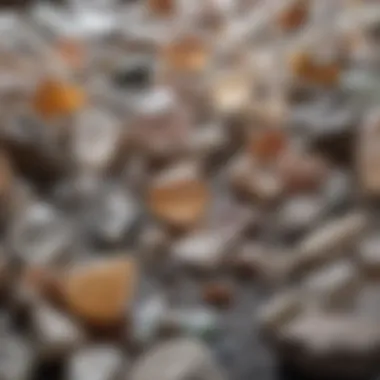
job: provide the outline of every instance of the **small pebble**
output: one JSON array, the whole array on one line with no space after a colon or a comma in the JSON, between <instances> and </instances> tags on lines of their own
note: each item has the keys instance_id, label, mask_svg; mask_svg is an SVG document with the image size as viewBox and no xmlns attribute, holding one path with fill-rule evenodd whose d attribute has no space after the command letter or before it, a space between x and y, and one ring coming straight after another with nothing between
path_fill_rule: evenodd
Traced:
<instances>
[{"instance_id":1,"label":"small pebble","mask_svg":"<svg viewBox=\"0 0 380 380\"><path fill-rule=\"evenodd\" d=\"M126 307L130 304L133 296L135 284L137 279L137 269L134 262L128 258L115 258L88 264L82 267L74 268L66 275L63 286L63 293L68 307L71 312L86 322L101 327L111 326L120 322L125 316Z\"/></svg>"},{"instance_id":2,"label":"small pebble","mask_svg":"<svg viewBox=\"0 0 380 380\"><path fill-rule=\"evenodd\" d=\"M207 303L214 306L221 308L228 308L233 301L234 295L233 297L233 292L230 286L226 284L220 283L208 283L203 287L202 296L203 300Z\"/></svg>"},{"instance_id":3,"label":"small pebble","mask_svg":"<svg viewBox=\"0 0 380 380\"><path fill-rule=\"evenodd\" d=\"M92 345L73 353L68 363L67 370L67 378L70 380L112 380L119 375L128 362L122 354L120 350L113 346L105 345Z\"/></svg>"},{"instance_id":4,"label":"small pebble","mask_svg":"<svg viewBox=\"0 0 380 380\"><path fill-rule=\"evenodd\" d=\"M188 338L180 338L171 340L151 349L139 359L131 371L131 380L147 380L153 377L164 378L168 380L180 380L195 377L201 380L219 380L224 379L224 375L214 360L211 353L206 347L196 340Z\"/></svg>"}]
</instances>

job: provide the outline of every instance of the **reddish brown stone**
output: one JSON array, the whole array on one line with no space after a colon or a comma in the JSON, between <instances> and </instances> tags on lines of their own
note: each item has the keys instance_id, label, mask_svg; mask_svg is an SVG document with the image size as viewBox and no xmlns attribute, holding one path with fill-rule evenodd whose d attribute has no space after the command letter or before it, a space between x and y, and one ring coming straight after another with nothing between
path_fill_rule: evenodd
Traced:
<instances>
[{"instance_id":1,"label":"reddish brown stone","mask_svg":"<svg viewBox=\"0 0 380 380\"><path fill-rule=\"evenodd\" d=\"M233 291L228 284L220 283L209 283L203 288L203 292L202 297L205 302L209 304L217 307L224 308L229 307L233 301Z\"/></svg>"},{"instance_id":2,"label":"reddish brown stone","mask_svg":"<svg viewBox=\"0 0 380 380\"><path fill-rule=\"evenodd\" d=\"M284 183L285 191L290 193L294 193L317 190L319 187L325 180L327 176L327 165L325 161L318 156L299 154L291 154L286 156L280 161L279 166L280 174Z\"/></svg>"},{"instance_id":3,"label":"reddish brown stone","mask_svg":"<svg viewBox=\"0 0 380 380\"><path fill-rule=\"evenodd\" d=\"M149 0L148 3L148 7L151 12L156 15L161 16L166 16L171 15L174 13L176 6L176 1L174 0Z\"/></svg>"},{"instance_id":4,"label":"reddish brown stone","mask_svg":"<svg viewBox=\"0 0 380 380\"><path fill-rule=\"evenodd\" d=\"M277 22L281 30L286 31L292 31L299 28L304 25L307 20L309 16L309 2L306 0L296 0L291 5L287 7L278 15Z\"/></svg>"},{"instance_id":5,"label":"reddish brown stone","mask_svg":"<svg viewBox=\"0 0 380 380\"><path fill-rule=\"evenodd\" d=\"M284 131L276 129L270 129L268 130L263 130L258 133L253 135L250 141L248 149L251 155L261 161L270 161L276 159L285 149L287 145L287 137Z\"/></svg>"}]
</instances>

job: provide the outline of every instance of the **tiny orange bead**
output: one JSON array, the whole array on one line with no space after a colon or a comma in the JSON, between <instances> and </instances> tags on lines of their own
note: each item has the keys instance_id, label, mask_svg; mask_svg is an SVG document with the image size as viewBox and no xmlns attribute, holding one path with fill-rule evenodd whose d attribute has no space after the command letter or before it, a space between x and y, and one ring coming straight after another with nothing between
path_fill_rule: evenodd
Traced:
<instances>
[{"instance_id":1,"label":"tiny orange bead","mask_svg":"<svg viewBox=\"0 0 380 380\"><path fill-rule=\"evenodd\" d=\"M33 101L33 105L38 114L45 118L51 118L63 116L73 113L82 108L85 102L85 94L81 88L73 84L67 83L52 79L48 79L41 84L37 89Z\"/></svg>"}]
</instances>

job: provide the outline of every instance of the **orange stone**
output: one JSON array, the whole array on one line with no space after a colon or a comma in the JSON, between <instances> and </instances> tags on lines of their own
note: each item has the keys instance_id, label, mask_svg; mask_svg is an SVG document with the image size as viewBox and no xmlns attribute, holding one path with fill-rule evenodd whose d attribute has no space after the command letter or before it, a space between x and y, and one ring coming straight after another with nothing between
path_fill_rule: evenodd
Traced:
<instances>
[{"instance_id":1,"label":"orange stone","mask_svg":"<svg viewBox=\"0 0 380 380\"><path fill-rule=\"evenodd\" d=\"M148 194L148 203L151 210L156 217L165 222L175 227L184 228L192 227L202 220L206 212L209 199L209 191L205 183L199 180L193 179L177 181L176 182L151 188Z\"/></svg>"},{"instance_id":2,"label":"orange stone","mask_svg":"<svg viewBox=\"0 0 380 380\"><path fill-rule=\"evenodd\" d=\"M114 325L121 321L127 311L127 307L131 301L134 291L137 274L135 263L130 258L117 258L103 261L91 264L78 268L67 274L63 286L63 293L66 304L72 313L87 323L101 327L106 327Z\"/></svg>"},{"instance_id":3,"label":"orange stone","mask_svg":"<svg viewBox=\"0 0 380 380\"><path fill-rule=\"evenodd\" d=\"M198 72L203 70L207 64L208 60L208 52L205 43L199 38L192 36L187 36L178 39L167 45L163 52L163 60L167 67L179 71Z\"/></svg>"},{"instance_id":4,"label":"orange stone","mask_svg":"<svg viewBox=\"0 0 380 380\"><path fill-rule=\"evenodd\" d=\"M33 105L38 114L47 119L68 115L77 111L82 108L85 102L85 94L81 88L73 84L53 79L49 79L40 84L35 93L33 101Z\"/></svg>"},{"instance_id":5,"label":"orange stone","mask_svg":"<svg viewBox=\"0 0 380 380\"><path fill-rule=\"evenodd\" d=\"M148 0L148 7L150 11L155 14L161 16L165 16L172 15L174 12L176 7L175 0Z\"/></svg>"},{"instance_id":6,"label":"orange stone","mask_svg":"<svg viewBox=\"0 0 380 380\"><path fill-rule=\"evenodd\" d=\"M305 81L312 84L327 86L333 86L337 84L339 80L341 70L340 66L337 62L319 63L314 62L311 56L305 52L298 52L291 57L290 64L292 71L296 77Z\"/></svg>"},{"instance_id":7,"label":"orange stone","mask_svg":"<svg viewBox=\"0 0 380 380\"><path fill-rule=\"evenodd\" d=\"M296 0L280 13L277 19L277 22L282 31L292 31L304 25L308 18L309 14L309 5L307 1L303 0Z\"/></svg>"},{"instance_id":8,"label":"orange stone","mask_svg":"<svg viewBox=\"0 0 380 380\"><path fill-rule=\"evenodd\" d=\"M275 129L267 129L259 132L252 137L249 143L248 149L251 155L261 161L268 161L275 160L285 149L287 145L287 138L283 130Z\"/></svg>"}]
</instances>

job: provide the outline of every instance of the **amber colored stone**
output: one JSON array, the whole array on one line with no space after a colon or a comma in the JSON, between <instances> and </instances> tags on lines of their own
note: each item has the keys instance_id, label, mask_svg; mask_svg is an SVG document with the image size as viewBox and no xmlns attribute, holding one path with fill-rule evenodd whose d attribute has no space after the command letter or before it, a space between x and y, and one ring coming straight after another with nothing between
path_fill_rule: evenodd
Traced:
<instances>
[{"instance_id":1,"label":"amber colored stone","mask_svg":"<svg viewBox=\"0 0 380 380\"><path fill-rule=\"evenodd\" d=\"M63 60L70 68L74 69L78 69L84 66L85 55L84 51L84 47L78 40L72 39L66 38L68 39L60 39L57 44L58 53Z\"/></svg>"},{"instance_id":2,"label":"amber colored stone","mask_svg":"<svg viewBox=\"0 0 380 380\"><path fill-rule=\"evenodd\" d=\"M250 140L248 148L249 152L254 158L265 161L275 160L285 149L287 145L287 139L286 135L283 130L275 129L266 129L268 130L263 130L253 135Z\"/></svg>"},{"instance_id":3,"label":"amber colored stone","mask_svg":"<svg viewBox=\"0 0 380 380\"><path fill-rule=\"evenodd\" d=\"M296 0L280 13L277 19L277 22L282 31L292 31L304 25L308 18L309 14L309 6L308 1L304 0Z\"/></svg>"},{"instance_id":4,"label":"amber colored stone","mask_svg":"<svg viewBox=\"0 0 380 380\"><path fill-rule=\"evenodd\" d=\"M42 82L38 87L34 95L33 105L38 114L45 118L51 118L69 115L77 111L82 108L85 102L85 95L82 89L74 84L54 79L49 79Z\"/></svg>"},{"instance_id":5,"label":"amber colored stone","mask_svg":"<svg viewBox=\"0 0 380 380\"><path fill-rule=\"evenodd\" d=\"M86 265L80 268L74 269L65 277L63 287L63 293L66 304L70 311L85 322L95 326L104 327L115 325L121 321L127 312L127 307L131 301L134 292L135 284L137 277L137 271L134 261L128 258L117 258Z\"/></svg>"},{"instance_id":6,"label":"amber colored stone","mask_svg":"<svg viewBox=\"0 0 380 380\"><path fill-rule=\"evenodd\" d=\"M340 78L341 68L338 62L333 61L325 63L318 63L313 61L312 57L305 52L298 52L292 56L290 64L293 72L297 77L307 82L308 83L325 86L333 86L337 84Z\"/></svg>"},{"instance_id":7,"label":"amber colored stone","mask_svg":"<svg viewBox=\"0 0 380 380\"><path fill-rule=\"evenodd\" d=\"M207 64L208 60L208 54L207 47L201 39L194 36L187 36L178 39L167 45L163 52L163 60L167 67L179 71L198 72L203 70Z\"/></svg>"},{"instance_id":8,"label":"amber colored stone","mask_svg":"<svg viewBox=\"0 0 380 380\"><path fill-rule=\"evenodd\" d=\"M176 0L149 0L148 3L148 7L150 11L156 15L163 16L165 16L172 15L175 10L176 6Z\"/></svg>"},{"instance_id":9,"label":"amber colored stone","mask_svg":"<svg viewBox=\"0 0 380 380\"><path fill-rule=\"evenodd\" d=\"M205 302L213 306L224 308L230 306L233 300L233 292L231 288L228 284L220 283L210 283L203 287L203 292L202 297Z\"/></svg>"},{"instance_id":10,"label":"amber colored stone","mask_svg":"<svg viewBox=\"0 0 380 380\"><path fill-rule=\"evenodd\" d=\"M204 217L209 199L209 191L205 183L195 179L183 180L177 182L150 188L148 195L148 203L152 212L156 217L172 226L182 228L187 228L195 226Z\"/></svg>"}]
</instances>

